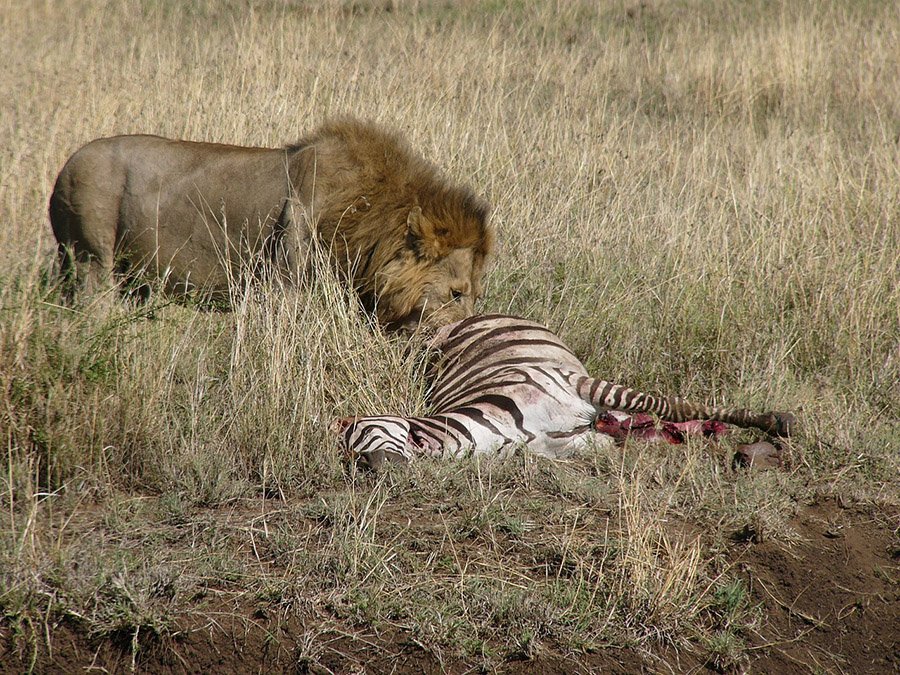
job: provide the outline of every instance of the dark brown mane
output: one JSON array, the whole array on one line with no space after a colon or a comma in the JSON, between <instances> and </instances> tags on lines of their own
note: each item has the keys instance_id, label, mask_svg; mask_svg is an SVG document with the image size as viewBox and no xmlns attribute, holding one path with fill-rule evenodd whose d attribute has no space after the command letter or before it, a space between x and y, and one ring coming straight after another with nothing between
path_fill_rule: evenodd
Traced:
<instances>
[{"instance_id":1,"label":"dark brown mane","mask_svg":"<svg viewBox=\"0 0 900 675\"><path fill-rule=\"evenodd\" d=\"M431 257L439 258L458 248L473 248L481 258L489 254L493 245L493 235L488 223L489 206L468 188L451 182L430 162L414 151L400 135L377 124L348 117L339 117L326 122L313 133L288 147L289 151L306 158L307 169L314 164L316 184L326 196L317 201L317 226L323 237L339 246L338 255L352 256L371 252L370 242L377 237L380 246L372 266L375 270L406 247L408 214L412 206L419 206L426 219L440 224L433 237L421 244Z\"/></svg>"}]
</instances>

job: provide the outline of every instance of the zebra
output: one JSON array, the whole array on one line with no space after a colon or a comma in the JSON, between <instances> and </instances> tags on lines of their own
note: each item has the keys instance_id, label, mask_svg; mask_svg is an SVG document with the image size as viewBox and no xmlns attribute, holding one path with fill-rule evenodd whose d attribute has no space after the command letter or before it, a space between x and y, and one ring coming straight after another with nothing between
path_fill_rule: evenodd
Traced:
<instances>
[{"instance_id":1,"label":"zebra","mask_svg":"<svg viewBox=\"0 0 900 675\"><path fill-rule=\"evenodd\" d=\"M551 330L527 319L500 314L473 316L439 329L429 343L436 356L425 372L430 386L425 399L432 414L416 417L385 415L336 419L332 427L346 459L370 468L379 468L385 461L408 462L421 457L455 458L474 454L504 457L523 445L534 453L552 458L564 458L592 443L612 443L612 437L601 432L609 427L609 411L655 414L665 421L714 420L742 427L753 427L776 436L789 436L798 424L790 412L757 413L744 409L699 405L677 397L652 396L618 384L591 377L580 360Z\"/></svg>"}]
</instances>

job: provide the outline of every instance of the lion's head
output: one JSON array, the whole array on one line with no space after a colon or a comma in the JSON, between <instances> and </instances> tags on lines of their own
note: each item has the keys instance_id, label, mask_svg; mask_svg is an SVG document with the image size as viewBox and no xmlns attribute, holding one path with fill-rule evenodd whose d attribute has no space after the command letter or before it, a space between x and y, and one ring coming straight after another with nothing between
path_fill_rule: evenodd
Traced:
<instances>
[{"instance_id":1,"label":"lion's head","mask_svg":"<svg viewBox=\"0 0 900 675\"><path fill-rule=\"evenodd\" d=\"M410 331L420 326L429 330L454 322L474 314L476 301L481 297L485 262L493 244L492 234L486 224L486 209L470 215L476 220L456 229L429 216L417 205L408 214L406 246L372 278L376 313L382 323L391 328Z\"/></svg>"},{"instance_id":2,"label":"lion's head","mask_svg":"<svg viewBox=\"0 0 900 675\"><path fill-rule=\"evenodd\" d=\"M486 260L493 248L493 232L488 222L488 206L467 188L449 181L433 165L411 150L404 140L378 126L348 117L327 123L302 148L312 164L314 160L315 189L312 201L318 237L331 247L332 257L339 271L349 277L367 309L374 312L381 324L394 329L434 328L472 315L481 294Z\"/></svg>"}]
</instances>

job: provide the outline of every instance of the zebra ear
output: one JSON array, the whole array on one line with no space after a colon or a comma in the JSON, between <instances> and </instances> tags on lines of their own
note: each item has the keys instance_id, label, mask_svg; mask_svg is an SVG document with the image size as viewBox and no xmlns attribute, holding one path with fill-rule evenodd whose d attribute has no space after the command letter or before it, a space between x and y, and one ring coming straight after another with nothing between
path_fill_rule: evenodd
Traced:
<instances>
[{"instance_id":1,"label":"zebra ear","mask_svg":"<svg viewBox=\"0 0 900 675\"><path fill-rule=\"evenodd\" d=\"M329 428L332 433L336 435L340 435L344 433L348 427L357 421L357 417L345 417L343 418L339 418L332 421Z\"/></svg>"}]
</instances>

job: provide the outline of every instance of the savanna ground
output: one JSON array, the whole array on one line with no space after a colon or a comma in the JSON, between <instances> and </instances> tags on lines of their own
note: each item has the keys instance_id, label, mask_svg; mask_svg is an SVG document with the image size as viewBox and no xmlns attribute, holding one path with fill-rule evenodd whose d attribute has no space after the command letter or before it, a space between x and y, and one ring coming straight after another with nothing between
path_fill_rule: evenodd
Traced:
<instances>
[{"instance_id":1,"label":"savanna ground","mask_svg":"<svg viewBox=\"0 0 900 675\"><path fill-rule=\"evenodd\" d=\"M888 672L900 668L900 421L900 6L893 2L417 2L96 2L0 2L0 122L0 436L5 444L0 475L0 670L287 671L331 672L600 671ZM678 392L704 401L800 411L804 432L784 445L782 469L754 472L732 466L734 447L753 433L670 448L634 443L556 463L522 454L507 462L425 462L370 477L343 472L328 425L336 415L422 411L421 363L372 328L327 274L301 294L235 292L235 312L210 312L156 298L149 305L61 306L52 282L53 244L45 209L55 175L70 152L94 137L132 131L259 146L289 143L332 113L356 112L403 130L417 149L491 200L499 245L481 308L522 314L556 328L596 374L654 391Z\"/></svg>"}]
</instances>

